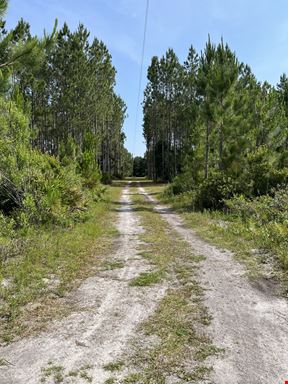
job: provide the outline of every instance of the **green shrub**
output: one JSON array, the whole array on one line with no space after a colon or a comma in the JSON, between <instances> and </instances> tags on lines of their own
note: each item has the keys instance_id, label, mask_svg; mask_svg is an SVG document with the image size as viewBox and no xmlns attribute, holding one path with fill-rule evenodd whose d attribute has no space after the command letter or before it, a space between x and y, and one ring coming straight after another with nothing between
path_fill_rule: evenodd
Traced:
<instances>
[{"instance_id":1,"label":"green shrub","mask_svg":"<svg viewBox=\"0 0 288 384\"><path fill-rule=\"evenodd\" d=\"M230 212L238 216L247 221L247 220L252 218L260 225L266 224L270 222L275 222L283 224L285 223L288 224L288 187L274 191L274 196L266 195L262 196L251 199L246 198L242 195L243 196L236 196L229 200L224 201Z\"/></svg>"},{"instance_id":2,"label":"green shrub","mask_svg":"<svg viewBox=\"0 0 288 384\"><path fill-rule=\"evenodd\" d=\"M288 177L288 168L277 168L278 164L275 158L271 154L269 150L266 146L261 146L247 156L247 167L242 177L240 177L242 186L242 192L247 195L252 196L258 196L268 194L270 193L272 189L287 185ZM251 188L247 188L248 185Z\"/></svg>"},{"instance_id":3,"label":"green shrub","mask_svg":"<svg viewBox=\"0 0 288 384\"><path fill-rule=\"evenodd\" d=\"M165 191L165 196L170 197L176 195L182 195L188 192L192 194L191 207L197 209L223 209L225 205L224 200L230 198L236 194L252 197L257 196L261 196L269 194L273 195L273 190L283 188L288 184L288 167L279 168L279 159L275 156L271 156L271 151L264 145L247 154L246 165L244 171L237 174L230 173L226 170L222 172L211 168L209 178L204 180L200 178L196 180L192 173L189 169L177 176ZM239 200L238 203L244 205Z\"/></svg>"},{"instance_id":4,"label":"green shrub","mask_svg":"<svg viewBox=\"0 0 288 384\"><path fill-rule=\"evenodd\" d=\"M228 208L230 213L241 218L243 221L246 229L250 232L251 236L258 243L260 248L268 249L274 254L276 255L284 270L288 270L288 187L274 191L274 194L270 196L269 195L257 197L253 199L248 199L243 196L238 196L224 202Z\"/></svg>"},{"instance_id":5,"label":"green shrub","mask_svg":"<svg viewBox=\"0 0 288 384\"><path fill-rule=\"evenodd\" d=\"M15 236L15 222L13 218L5 216L5 215L0 212L0 240L1 238L1 237L6 238L11 238ZM1 240L0 243L1 245Z\"/></svg>"},{"instance_id":6,"label":"green shrub","mask_svg":"<svg viewBox=\"0 0 288 384\"><path fill-rule=\"evenodd\" d=\"M190 191L193 189L193 184L191 179L184 173L175 177L172 183L166 188L165 193L166 196L171 196L181 194L185 192Z\"/></svg>"},{"instance_id":7,"label":"green shrub","mask_svg":"<svg viewBox=\"0 0 288 384\"><path fill-rule=\"evenodd\" d=\"M90 174L86 166L85 182L77 170L78 164L74 161L66 162L66 166L56 158L33 149L30 144L30 136L28 120L13 102L0 98L0 212L4 215L13 219L16 226L26 228L31 224L52 222L57 223L65 223L69 218L78 219L83 213L88 202L87 194L83 188L83 184L95 187L100 178L97 168L93 175L90 167Z\"/></svg>"},{"instance_id":8,"label":"green shrub","mask_svg":"<svg viewBox=\"0 0 288 384\"><path fill-rule=\"evenodd\" d=\"M185 194L185 200L190 196L190 202L189 204L192 209L200 210L207 209L222 209L224 206L224 200L232 197L237 190L237 183L231 178L219 172L215 172L210 175L209 179L203 181L198 186L194 185L190 178L183 174L176 177L173 181L166 189L163 196L170 197L178 194L180 200Z\"/></svg>"},{"instance_id":9,"label":"green shrub","mask_svg":"<svg viewBox=\"0 0 288 384\"><path fill-rule=\"evenodd\" d=\"M108 185L112 184L112 174L108 173L103 173L101 178L101 182L106 185Z\"/></svg>"},{"instance_id":10,"label":"green shrub","mask_svg":"<svg viewBox=\"0 0 288 384\"><path fill-rule=\"evenodd\" d=\"M71 216L78 210L84 209L87 202L86 195L84 194L80 176L76 172L76 167L73 163L68 166L63 167L58 160L48 155L42 154L37 151L30 150L26 161L21 168L16 169L14 168L8 172L9 177L13 186L12 193L16 189L19 202L12 207L12 203L9 204L13 209L7 213L14 217L18 225L25 227L31 223L62 222L69 215ZM0 191L3 183L7 178L0 178ZM10 194L13 203L16 197ZM6 199L6 206L8 205Z\"/></svg>"},{"instance_id":11,"label":"green shrub","mask_svg":"<svg viewBox=\"0 0 288 384\"><path fill-rule=\"evenodd\" d=\"M283 187L283 188L288 185L288 168L276 169L274 168L270 170L269 175L269 192L268 190L269 194L273 189Z\"/></svg>"},{"instance_id":12,"label":"green shrub","mask_svg":"<svg viewBox=\"0 0 288 384\"><path fill-rule=\"evenodd\" d=\"M196 190L195 201L194 205L196 209L222 209L224 206L224 200L232 197L236 190L236 185L232 178L228 177L221 173L214 173L206 180L204 180Z\"/></svg>"}]
</instances>

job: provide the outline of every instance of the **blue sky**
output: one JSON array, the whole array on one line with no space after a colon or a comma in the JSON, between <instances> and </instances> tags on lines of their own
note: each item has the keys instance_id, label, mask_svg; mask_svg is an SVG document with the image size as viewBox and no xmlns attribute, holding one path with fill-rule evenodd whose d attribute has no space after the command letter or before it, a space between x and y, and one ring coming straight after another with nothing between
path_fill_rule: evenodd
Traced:
<instances>
[{"instance_id":1,"label":"blue sky","mask_svg":"<svg viewBox=\"0 0 288 384\"><path fill-rule=\"evenodd\" d=\"M203 48L209 33L213 42L218 42L222 36L236 53L239 59L249 64L259 80L267 80L273 84L277 83L281 73L288 72L288 0L177 0L150 0L148 24L142 85L143 89L146 82L146 70L152 55L163 55L168 47L172 47L182 62L185 58L191 43L199 51ZM126 102L129 115L125 122L124 129L127 137L126 146L130 152L140 155L144 153L145 146L142 134L142 114L141 107L137 105L137 98L146 0L10 0L6 26L13 27L21 17L30 22L33 33L41 35L44 29L51 31L54 19L58 18L60 27L65 20L73 31L81 20L90 31L92 37L96 36L104 41L112 55L114 64L117 70L117 91ZM140 108L138 123L135 124L137 108Z\"/></svg>"}]
</instances>

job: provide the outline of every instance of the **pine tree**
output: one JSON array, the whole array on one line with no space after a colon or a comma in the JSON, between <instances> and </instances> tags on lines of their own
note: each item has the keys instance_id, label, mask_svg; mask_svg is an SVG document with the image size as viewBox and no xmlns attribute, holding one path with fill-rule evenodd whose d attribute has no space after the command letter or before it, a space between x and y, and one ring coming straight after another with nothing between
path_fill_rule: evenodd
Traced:
<instances>
[{"instance_id":1,"label":"pine tree","mask_svg":"<svg viewBox=\"0 0 288 384\"><path fill-rule=\"evenodd\" d=\"M218 45L214 45L209 37L204 49L199 56L192 46L189 50L187 59L182 66L171 48L160 58L154 56L148 69L148 81L144 94L143 110L144 114L144 132L147 148L148 175L155 180L174 180L174 186L176 191L194 190L202 201L202 207L215 207L217 199L229 198L233 193L243 193L249 195L267 193L287 180L287 166L288 86L287 78L283 75L276 89L266 82L259 83L248 66L238 61L236 55L222 39Z\"/></svg>"}]
</instances>

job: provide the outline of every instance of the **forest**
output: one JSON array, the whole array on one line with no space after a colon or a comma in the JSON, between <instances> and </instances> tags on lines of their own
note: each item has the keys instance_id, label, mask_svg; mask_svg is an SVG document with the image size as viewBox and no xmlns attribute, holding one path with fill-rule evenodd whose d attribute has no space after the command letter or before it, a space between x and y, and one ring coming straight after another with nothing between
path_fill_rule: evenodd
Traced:
<instances>
[{"instance_id":1,"label":"forest","mask_svg":"<svg viewBox=\"0 0 288 384\"><path fill-rule=\"evenodd\" d=\"M0 117L0 212L1 232L27 227L31 224L62 223L68 218L76 219L80 217L90 201L98 198L101 193L101 183L109 183L113 177L119 178L123 177L132 170L132 157L124 147L125 135L122 128L126 113L125 103L115 92L115 79L116 71L113 65L111 55L103 42L95 38L90 40L88 30L81 23L73 33L66 23L58 30L56 20L54 29L50 35L46 33L40 38L31 35L29 24L21 19L13 30L6 30L4 20L8 2L1 0L0 5L1 14L0 47L1 108Z\"/></svg>"},{"instance_id":2,"label":"forest","mask_svg":"<svg viewBox=\"0 0 288 384\"><path fill-rule=\"evenodd\" d=\"M174 181L170 190L175 194L193 190L197 192L195 196L195 203L198 208L221 208L222 200L240 193L247 197L268 194L278 187L286 185L288 173L288 80L284 73L280 78L279 83L275 88L266 82L260 83L256 78L249 67L238 60L236 55L223 40L217 45L213 44L209 38L203 50L199 55L191 45L186 61L182 65L173 50L169 49L162 58L153 57L148 70L148 81L145 91L143 106L144 114L144 133L147 149L148 175L154 180Z\"/></svg>"}]
</instances>

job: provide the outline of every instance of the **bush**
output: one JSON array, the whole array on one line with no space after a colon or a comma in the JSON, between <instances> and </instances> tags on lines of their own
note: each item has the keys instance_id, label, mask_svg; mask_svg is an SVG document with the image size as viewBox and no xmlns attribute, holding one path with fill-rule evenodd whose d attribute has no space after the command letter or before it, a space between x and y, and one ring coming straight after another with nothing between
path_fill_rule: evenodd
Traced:
<instances>
[{"instance_id":1,"label":"bush","mask_svg":"<svg viewBox=\"0 0 288 384\"><path fill-rule=\"evenodd\" d=\"M286 185L287 187L288 181L288 168L285 168L281 169L274 169L270 170L269 177L269 191L267 192L271 193L271 189L273 192L273 189L277 188L279 189L280 187L285 188Z\"/></svg>"},{"instance_id":2,"label":"bush","mask_svg":"<svg viewBox=\"0 0 288 384\"><path fill-rule=\"evenodd\" d=\"M208 179L203 181L197 186L193 184L192 179L185 174L178 175L164 192L164 196L170 197L176 195L186 196L191 196L190 204L191 208L196 210L211 209L222 209L224 206L224 200L232 197L237 190L237 183L231 178L219 172L215 172Z\"/></svg>"},{"instance_id":3,"label":"bush","mask_svg":"<svg viewBox=\"0 0 288 384\"><path fill-rule=\"evenodd\" d=\"M17 108L14 103L0 98L0 210L2 214L13 218L17 226L26 227L33 223L62 222L66 221L67 217L78 217L85 209L87 199L83 189L83 184L81 176L77 172L76 162L71 162L65 166L57 159L47 154L43 154L31 148L28 119Z\"/></svg>"},{"instance_id":4,"label":"bush","mask_svg":"<svg viewBox=\"0 0 288 384\"><path fill-rule=\"evenodd\" d=\"M86 197L83 191L82 184L80 176L76 172L76 167L73 163L68 166L63 167L57 159L30 149L28 153L27 160L20 169L7 170L9 178L5 176L0 177L0 191L5 189L7 197L3 200L3 192L1 197L2 205L6 206L6 210L2 209L3 212L15 218L16 223L20 226L26 226L32 223L63 222L68 215L70 216L74 215L76 211L83 210L86 204ZM11 190L7 192L7 179L11 180L9 185Z\"/></svg>"},{"instance_id":5,"label":"bush","mask_svg":"<svg viewBox=\"0 0 288 384\"><path fill-rule=\"evenodd\" d=\"M288 186L283 189L275 190L273 196L266 195L254 198L255 199L248 199L243 196L237 196L229 200L226 200L225 203L231 213L241 217L245 221L246 221L252 218L259 226L264 225L271 222L276 222L282 224L288 224Z\"/></svg>"},{"instance_id":6,"label":"bush","mask_svg":"<svg viewBox=\"0 0 288 384\"><path fill-rule=\"evenodd\" d=\"M2 235L4 237L10 238L14 237L15 233L15 229L14 231L15 226L15 222L13 218L8 217L4 215L0 212L0 239ZM1 240L0 243L1 245Z\"/></svg>"},{"instance_id":7,"label":"bush","mask_svg":"<svg viewBox=\"0 0 288 384\"><path fill-rule=\"evenodd\" d=\"M216 173L211 175L209 179L206 180L200 184L199 188L196 189L195 202L194 204L196 209L222 209L224 206L224 200L229 198L233 196L236 190L236 185L232 178L226 176L221 173Z\"/></svg>"},{"instance_id":8,"label":"bush","mask_svg":"<svg viewBox=\"0 0 288 384\"><path fill-rule=\"evenodd\" d=\"M108 185L112 184L112 175L109 173L103 173L101 178L101 182L106 185Z\"/></svg>"},{"instance_id":9,"label":"bush","mask_svg":"<svg viewBox=\"0 0 288 384\"><path fill-rule=\"evenodd\" d=\"M278 164L275 164L275 159L271 155L269 149L265 146L261 146L248 155L247 160L247 166L246 170L243 175L241 182L242 186L247 190L242 189L242 192L247 195L254 196L259 196L271 193L274 188L284 187L287 183L288 179L288 169L284 167L284 168L277 169ZM247 186L251 187L247 189Z\"/></svg>"},{"instance_id":10,"label":"bush","mask_svg":"<svg viewBox=\"0 0 288 384\"><path fill-rule=\"evenodd\" d=\"M190 191L193 189L193 185L191 179L184 174L180 174L174 178L173 183L170 184L165 191L166 196L171 196L181 194L185 192Z\"/></svg>"},{"instance_id":11,"label":"bush","mask_svg":"<svg viewBox=\"0 0 288 384\"><path fill-rule=\"evenodd\" d=\"M274 191L274 195L269 197L269 195L257 197L253 199L248 199L243 196L238 196L224 202L231 213L241 218L244 223L246 229L250 232L251 236L258 243L260 248L268 249L276 255L283 269L288 271L288 187Z\"/></svg>"}]
</instances>

